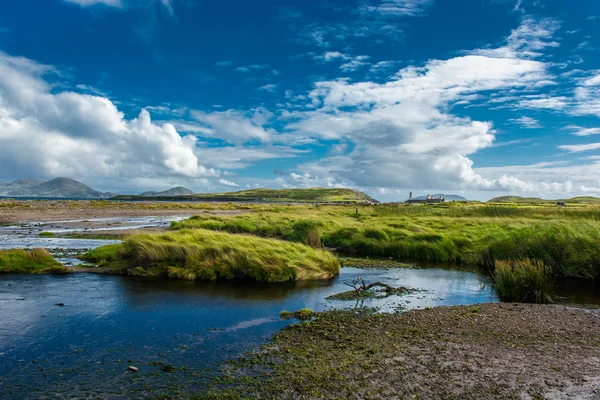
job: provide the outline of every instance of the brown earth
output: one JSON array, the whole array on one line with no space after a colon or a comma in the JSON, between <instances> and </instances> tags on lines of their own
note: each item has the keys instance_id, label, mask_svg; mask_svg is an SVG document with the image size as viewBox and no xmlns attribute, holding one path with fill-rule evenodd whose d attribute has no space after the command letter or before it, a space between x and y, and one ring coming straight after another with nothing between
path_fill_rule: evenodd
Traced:
<instances>
[{"instance_id":1,"label":"brown earth","mask_svg":"<svg viewBox=\"0 0 600 400\"><path fill-rule=\"evenodd\" d=\"M334 311L320 314L317 321L295 325L278 333L271 342L250 358L239 363L232 373L234 390L222 392L231 395L242 393L242 397L282 399L523 399L600 399L600 312L558 306L511 304L501 303L472 306L442 307L390 315ZM248 383L248 372L259 373ZM217 390L214 396L218 399L221 395ZM272 371L263 376L265 370Z\"/></svg>"},{"instance_id":2,"label":"brown earth","mask_svg":"<svg viewBox=\"0 0 600 400\"><path fill-rule=\"evenodd\" d=\"M58 200L54 201L48 200L0 200L0 224L10 224L35 221L43 222L48 221L118 217L168 216L177 215L196 215L208 212L222 214L237 214L245 212L249 207L242 205L232 205L228 203L217 203L213 204L189 202L150 202L92 201L88 200L74 201Z\"/></svg>"}]
</instances>

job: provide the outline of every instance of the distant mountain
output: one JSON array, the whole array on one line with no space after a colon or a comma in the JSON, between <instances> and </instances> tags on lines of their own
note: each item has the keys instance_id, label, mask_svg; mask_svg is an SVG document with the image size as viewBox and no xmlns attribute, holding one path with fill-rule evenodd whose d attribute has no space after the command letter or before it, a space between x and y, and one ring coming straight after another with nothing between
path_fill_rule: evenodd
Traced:
<instances>
[{"instance_id":1,"label":"distant mountain","mask_svg":"<svg viewBox=\"0 0 600 400\"><path fill-rule=\"evenodd\" d=\"M108 198L115 195L111 193L104 193L97 191L86 185L73 179L61 177L46 181L42 181L35 179L26 178L17 180L7 184L0 184L0 196L9 197L29 197L52 198L96 199L103 198Z\"/></svg>"},{"instance_id":2,"label":"distant mountain","mask_svg":"<svg viewBox=\"0 0 600 400\"><path fill-rule=\"evenodd\" d=\"M445 194L432 194L434 195L430 195L435 198L439 197L443 197L447 200L460 201L466 201L468 200L464 197L459 195L455 195L449 194L451 195ZM424 200L428 197L426 196L420 196L416 197L413 197L413 200Z\"/></svg>"},{"instance_id":3,"label":"distant mountain","mask_svg":"<svg viewBox=\"0 0 600 400\"><path fill-rule=\"evenodd\" d=\"M173 196L184 196L193 195L194 192L184 187L175 187L173 188L159 192L154 191L150 191L142 193L138 196L145 197L159 197L164 196L168 197Z\"/></svg>"},{"instance_id":4,"label":"distant mountain","mask_svg":"<svg viewBox=\"0 0 600 400\"><path fill-rule=\"evenodd\" d=\"M296 189L267 189L261 188L234 192L195 194L191 196L151 196L154 198L166 201L188 200L214 202L274 202L297 203L376 203L378 202L363 192L355 190L343 188L318 188ZM150 196L117 196L114 200L144 200Z\"/></svg>"}]
</instances>

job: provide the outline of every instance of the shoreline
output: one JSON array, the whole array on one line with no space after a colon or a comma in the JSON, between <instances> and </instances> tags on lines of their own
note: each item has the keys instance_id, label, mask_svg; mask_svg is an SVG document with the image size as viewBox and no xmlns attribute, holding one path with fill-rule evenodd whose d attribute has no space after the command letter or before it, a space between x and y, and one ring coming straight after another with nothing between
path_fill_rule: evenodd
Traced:
<instances>
[{"instance_id":1,"label":"shoreline","mask_svg":"<svg viewBox=\"0 0 600 400\"><path fill-rule=\"evenodd\" d=\"M395 314L369 314L344 311L321 312L314 321L293 325L278 332L269 343L229 367L225 386L213 390L209 398L236 394L243 398L249 397L281 399L352 398L402 398L457 399L538 398L557 399L566 397L596 399L600 396L600 312L566 306L499 303L485 303L467 306L438 307Z\"/></svg>"}]
</instances>

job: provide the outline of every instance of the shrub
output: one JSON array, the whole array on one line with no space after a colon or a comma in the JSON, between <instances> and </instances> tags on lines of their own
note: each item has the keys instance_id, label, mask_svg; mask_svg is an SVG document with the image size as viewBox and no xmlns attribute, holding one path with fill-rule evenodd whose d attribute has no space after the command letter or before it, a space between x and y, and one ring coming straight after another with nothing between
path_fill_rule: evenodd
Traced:
<instances>
[{"instance_id":1,"label":"shrub","mask_svg":"<svg viewBox=\"0 0 600 400\"><path fill-rule=\"evenodd\" d=\"M551 268L543 263L541 260L527 258L520 260L498 261L495 264L494 278L499 294L503 299L511 301L541 303L548 303L552 302L552 296L554 289L552 273Z\"/></svg>"}]
</instances>

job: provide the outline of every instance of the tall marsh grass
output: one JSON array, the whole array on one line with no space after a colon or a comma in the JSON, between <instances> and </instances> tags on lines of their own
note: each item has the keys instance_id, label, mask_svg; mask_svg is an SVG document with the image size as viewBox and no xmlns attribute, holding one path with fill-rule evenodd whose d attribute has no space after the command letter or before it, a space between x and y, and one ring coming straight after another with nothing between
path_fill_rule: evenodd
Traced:
<instances>
[{"instance_id":1,"label":"tall marsh grass","mask_svg":"<svg viewBox=\"0 0 600 400\"><path fill-rule=\"evenodd\" d=\"M96 249L84 256L86 260L95 261L104 260L105 265L132 270L139 266L153 274L167 275L173 278L193 280L244 279L265 282L281 282L303 280L330 279L338 274L340 265L338 259L331 253L301 244L272 239L266 239L253 236L216 232L200 229L178 231L160 235L135 235L127 239L123 244Z\"/></svg>"},{"instance_id":2,"label":"tall marsh grass","mask_svg":"<svg viewBox=\"0 0 600 400\"><path fill-rule=\"evenodd\" d=\"M25 250L20 249L0 250L0 273L66 273L66 268L54 259L47 250L38 248Z\"/></svg>"},{"instance_id":3,"label":"tall marsh grass","mask_svg":"<svg viewBox=\"0 0 600 400\"><path fill-rule=\"evenodd\" d=\"M513 301L539 303L551 303L554 290L552 269L541 260L525 258L526 259L505 261L499 260L495 264L494 278L498 292L504 300Z\"/></svg>"},{"instance_id":4,"label":"tall marsh grass","mask_svg":"<svg viewBox=\"0 0 600 400\"><path fill-rule=\"evenodd\" d=\"M383 205L358 207L358 214L355 206L285 206L256 208L254 212L233 216L203 215L173 224L175 230L200 228L235 233L242 233L303 243L319 248L323 246L344 255L366 257L391 257L398 259L483 265L492 270L496 260L516 260L524 258L540 259L553 270L556 276L600 279L600 207L595 205L560 207L549 205L498 205L450 203L430 206Z\"/></svg>"}]
</instances>

